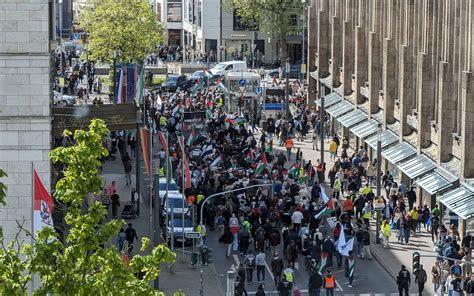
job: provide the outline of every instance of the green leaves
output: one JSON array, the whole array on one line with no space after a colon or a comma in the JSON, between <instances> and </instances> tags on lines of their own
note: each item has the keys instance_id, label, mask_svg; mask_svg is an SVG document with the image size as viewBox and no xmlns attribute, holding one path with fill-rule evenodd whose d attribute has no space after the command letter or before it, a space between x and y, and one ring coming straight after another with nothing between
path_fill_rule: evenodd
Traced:
<instances>
[{"instance_id":1,"label":"green leaves","mask_svg":"<svg viewBox=\"0 0 474 296\"><path fill-rule=\"evenodd\" d=\"M105 223L107 213L102 204L96 201L86 212L80 207L89 192L98 193L103 180L98 171L101 156L108 154L102 143L109 132L102 120L92 120L88 130L79 130L74 133L75 145L66 147L60 147L50 152L50 157L53 163L59 163L64 167L62 179L57 182L54 197L57 201L68 205L65 221L68 225L66 244L61 243L56 232L50 228L44 228L37 234L33 246L23 244L17 239L5 246L1 231L0 234L0 295L27 295L26 288L31 281L34 273L41 281L34 284L38 286L33 295L154 295L158 293L147 283L158 276L160 264L164 262L171 263L175 260L175 255L164 245L160 245L150 250L150 239L142 238L141 254L145 252L151 254L145 256L135 255L127 266L123 261L118 251L114 245L117 233L125 221L121 220L112 220ZM143 280L137 277L138 273L143 273ZM6 189L1 182L0 188ZM6 175L0 171L0 176Z\"/></svg>"},{"instance_id":2,"label":"green leaves","mask_svg":"<svg viewBox=\"0 0 474 296\"><path fill-rule=\"evenodd\" d=\"M240 17L242 22L248 27L254 27L258 26L260 32L264 32L269 37L279 39L283 49L283 57L286 58L286 38L289 32L293 29L290 23L290 15L301 15L302 2L298 0L224 0L223 8L230 13L235 12Z\"/></svg>"},{"instance_id":3,"label":"green leaves","mask_svg":"<svg viewBox=\"0 0 474 296\"><path fill-rule=\"evenodd\" d=\"M161 24L157 21L155 15L151 9L148 0L106 0L96 1L90 0L90 6L84 13L80 21L80 27L88 33L89 44L88 45L88 59L103 62L113 62L113 51L120 52L122 61L127 62L141 62L146 55L154 50L155 46L162 42L163 30Z\"/></svg>"}]
</instances>

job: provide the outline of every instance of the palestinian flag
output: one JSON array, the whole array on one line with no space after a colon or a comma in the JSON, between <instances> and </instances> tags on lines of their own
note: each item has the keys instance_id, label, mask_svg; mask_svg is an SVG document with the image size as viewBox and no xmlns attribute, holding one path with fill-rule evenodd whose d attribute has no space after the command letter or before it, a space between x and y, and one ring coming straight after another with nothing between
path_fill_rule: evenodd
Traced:
<instances>
[{"instance_id":1,"label":"palestinian flag","mask_svg":"<svg viewBox=\"0 0 474 296\"><path fill-rule=\"evenodd\" d=\"M321 273L324 271L327 263L328 256L328 252L324 251L322 252L321 253L321 260L320 260L316 269Z\"/></svg>"},{"instance_id":2,"label":"palestinian flag","mask_svg":"<svg viewBox=\"0 0 474 296\"><path fill-rule=\"evenodd\" d=\"M201 87L200 83L195 83L191 90L191 96L195 96L201 89Z\"/></svg>"},{"instance_id":3,"label":"palestinian flag","mask_svg":"<svg viewBox=\"0 0 474 296\"><path fill-rule=\"evenodd\" d=\"M302 184L306 183L309 179L309 176L305 175L303 176L298 179L298 183Z\"/></svg>"},{"instance_id":4,"label":"palestinian flag","mask_svg":"<svg viewBox=\"0 0 474 296\"><path fill-rule=\"evenodd\" d=\"M172 113L173 116L177 115L180 111L180 105L182 104L179 104L177 105L173 108Z\"/></svg>"},{"instance_id":5,"label":"palestinian flag","mask_svg":"<svg viewBox=\"0 0 474 296\"><path fill-rule=\"evenodd\" d=\"M191 134L189 136L187 143L188 147L192 147L192 146L197 138L197 136L194 125L192 127Z\"/></svg>"},{"instance_id":6,"label":"palestinian flag","mask_svg":"<svg viewBox=\"0 0 474 296\"><path fill-rule=\"evenodd\" d=\"M235 121L235 125L238 126L243 125L247 122L245 118L243 117L238 117Z\"/></svg>"},{"instance_id":7,"label":"palestinian flag","mask_svg":"<svg viewBox=\"0 0 474 296\"><path fill-rule=\"evenodd\" d=\"M224 121L224 123L225 129L229 129L231 126L234 127L236 123L236 120L234 119L226 118Z\"/></svg>"},{"instance_id":8,"label":"palestinian flag","mask_svg":"<svg viewBox=\"0 0 474 296\"><path fill-rule=\"evenodd\" d=\"M246 155L245 160L248 163L253 163L254 161L254 157L252 149L249 149L249 150Z\"/></svg>"},{"instance_id":9,"label":"palestinian flag","mask_svg":"<svg viewBox=\"0 0 474 296\"><path fill-rule=\"evenodd\" d=\"M266 167L266 163L263 163L263 161L260 161L256 169L255 168L255 172L254 175L256 176L260 174L261 174L261 173Z\"/></svg>"},{"instance_id":10,"label":"palestinian flag","mask_svg":"<svg viewBox=\"0 0 474 296\"><path fill-rule=\"evenodd\" d=\"M291 176L293 178L297 176L299 169L301 165L299 162L297 162L293 164L289 169L289 176Z\"/></svg>"},{"instance_id":11,"label":"palestinian flag","mask_svg":"<svg viewBox=\"0 0 474 296\"><path fill-rule=\"evenodd\" d=\"M262 153L261 160L265 165L268 164L267 157L266 158L266 153L264 153L266 152Z\"/></svg>"},{"instance_id":12,"label":"palestinian flag","mask_svg":"<svg viewBox=\"0 0 474 296\"><path fill-rule=\"evenodd\" d=\"M319 219L320 219L325 216L330 216L334 211L334 207L332 199L328 202L328 203L316 211L314 218Z\"/></svg>"},{"instance_id":13,"label":"palestinian flag","mask_svg":"<svg viewBox=\"0 0 474 296\"><path fill-rule=\"evenodd\" d=\"M222 92L226 92L227 90L226 88L220 80L217 81L217 87L216 85L217 90Z\"/></svg>"}]
</instances>

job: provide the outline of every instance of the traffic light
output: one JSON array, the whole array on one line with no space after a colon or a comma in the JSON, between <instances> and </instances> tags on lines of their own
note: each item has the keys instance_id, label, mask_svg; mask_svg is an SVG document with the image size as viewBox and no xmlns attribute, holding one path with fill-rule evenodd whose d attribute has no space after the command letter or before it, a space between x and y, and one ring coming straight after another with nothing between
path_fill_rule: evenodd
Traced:
<instances>
[{"instance_id":1,"label":"traffic light","mask_svg":"<svg viewBox=\"0 0 474 296\"><path fill-rule=\"evenodd\" d=\"M200 248L200 252L202 264L206 265L206 266L211 263L212 263L212 249L207 247L208 246L201 246Z\"/></svg>"},{"instance_id":2,"label":"traffic light","mask_svg":"<svg viewBox=\"0 0 474 296\"><path fill-rule=\"evenodd\" d=\"M191 263L192 265L196 265L198 263L198 259L199 255L197 252L192 252L191 255Z\"/></svg>"},{"instance_id":3,"label":"traffic light","mask_svg":"<svg viewBox=\"0 0 474 296\"><path fill-rule=\"evenodd\" d=\"M414 276L417 273L420 268L420 253L416 252L414 252L412 257L413 265L412 269Z\"/></svg>"}]
</instances>

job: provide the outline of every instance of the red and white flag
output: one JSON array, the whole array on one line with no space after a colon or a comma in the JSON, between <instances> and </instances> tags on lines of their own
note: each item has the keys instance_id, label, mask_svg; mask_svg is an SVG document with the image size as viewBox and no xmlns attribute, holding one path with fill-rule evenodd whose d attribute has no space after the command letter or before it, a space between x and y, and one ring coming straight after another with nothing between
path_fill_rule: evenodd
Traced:
<instances>
[{"instance_id":1,"label":"red and white flag","mask_svg":"<svg viewBox=\"0 0 474 296\"><path fill-rule=\"evenodd\" d=\"M36 233L45 227L53 227L53 221L52 216L54 205L53 200L41 181L36 171L37 170L33 170L34 175L33 192L34 203L33 214L33 232L36 236Z\"/></svg>"}]
</instances>

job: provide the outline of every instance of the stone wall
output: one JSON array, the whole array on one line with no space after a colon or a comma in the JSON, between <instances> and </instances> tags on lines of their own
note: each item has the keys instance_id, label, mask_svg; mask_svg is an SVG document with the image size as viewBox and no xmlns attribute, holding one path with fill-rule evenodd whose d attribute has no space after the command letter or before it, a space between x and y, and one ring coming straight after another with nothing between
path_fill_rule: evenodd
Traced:
<instances>
[{"instance_id":1,"label":"stone wall","mask_svg":"<svg viewBox=\"0 0 474 296\"><path fill-rule=\"evenodd\" d=\"M50 70L48 20L48 0L14 0L7 3L0 3L0 167L7 172L8 177L2 180L8 186L7 199L7 205L0 208L0 224L4 229L4 234L7 240L12 239L18 230L17 221L25 220L26 229L31 229L32 205L32 167L34 166L45 186L49 191L50 177L50 164L48 156L51 140L50 93Z\"/></svg>"}]
</instances>

